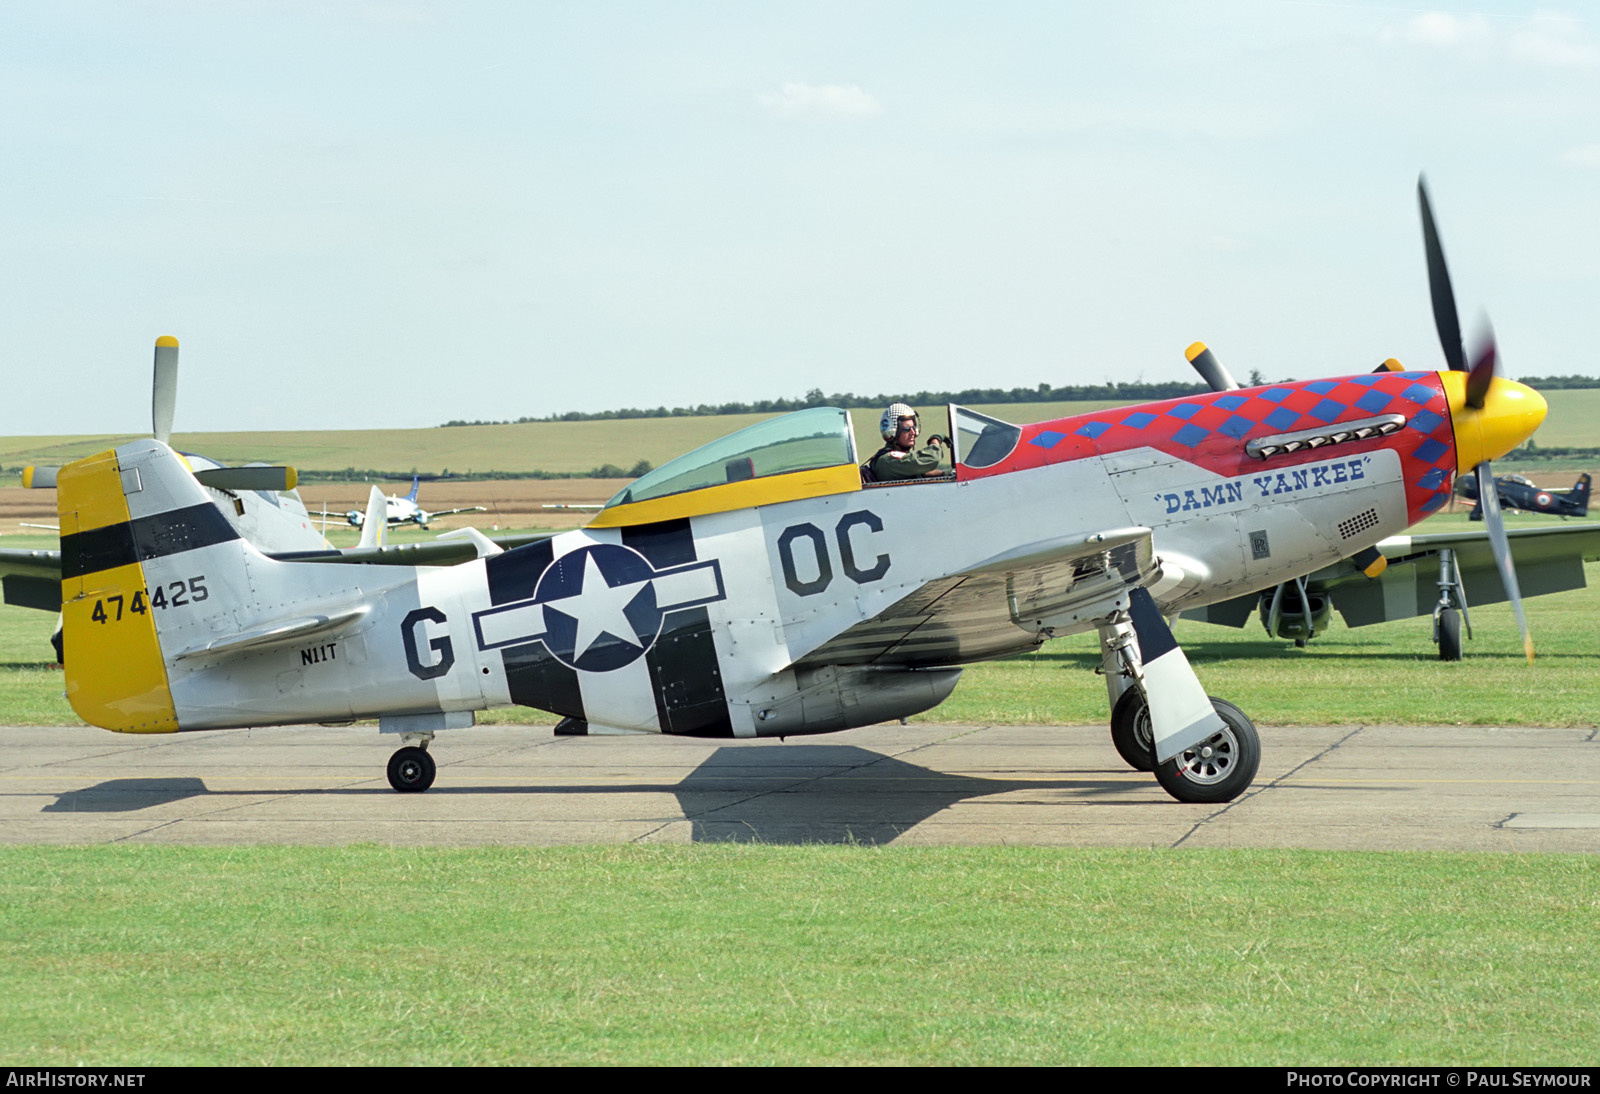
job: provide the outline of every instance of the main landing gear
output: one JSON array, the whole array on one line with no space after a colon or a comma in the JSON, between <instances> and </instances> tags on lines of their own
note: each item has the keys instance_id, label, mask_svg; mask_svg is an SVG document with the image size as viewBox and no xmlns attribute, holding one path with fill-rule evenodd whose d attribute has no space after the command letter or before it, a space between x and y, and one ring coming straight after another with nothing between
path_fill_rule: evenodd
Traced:
<instances>
[{"instance_id":1,"label":"main landing gear","mask_svg":"<svg viewBox=\"0 0 1600 1094\"><path fill-rule=\"evenodd\" d=\"M1114 619L1101 626L1102 665L1112 703L1111 738L1119 754L1135 771L1153 771L1159 784L1176 800L1188 803L1219 803L1233 800L1250 786L1260 765L1260 741L1254 724L1233 704L1206 695L1147 592L1136 589L1129 618ZM1175 748L1165 761L1157 760L1158 717L1161 721L1159 736ZM1140 649L1150 649L1156 655L1145 663ZM1154 718L1150 695L1156 695Z\"/></svg>"}]
</instances>

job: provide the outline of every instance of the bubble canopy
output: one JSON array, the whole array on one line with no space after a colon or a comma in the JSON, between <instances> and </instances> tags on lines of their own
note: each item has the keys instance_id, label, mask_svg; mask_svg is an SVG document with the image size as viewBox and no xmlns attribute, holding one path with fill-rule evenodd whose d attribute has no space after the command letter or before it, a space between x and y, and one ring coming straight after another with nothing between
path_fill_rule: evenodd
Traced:
<instances>
[{"instance_id":1,"label":"bubble canopy","mask_svg":"<svg viewBox=\"0 0 1600 1094\"><path fill-rule=\"evenodd\" d=\"M690 452L640 477L605 503L605 509L653 500L733 483L857 463L849 414L840 408L822 407L797 411L757 423Z\"/></svg>"}]
</instances>

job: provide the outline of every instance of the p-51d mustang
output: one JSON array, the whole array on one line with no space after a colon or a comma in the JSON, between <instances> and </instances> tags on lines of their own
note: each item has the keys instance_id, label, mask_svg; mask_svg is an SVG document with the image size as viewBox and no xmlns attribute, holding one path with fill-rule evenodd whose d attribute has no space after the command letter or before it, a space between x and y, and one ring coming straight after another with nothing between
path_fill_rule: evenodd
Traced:
<instances>
[{"instance_id":1,"label":"p-51d mustang","mask_svg":"<svg viewBox=\"0 0 1600 1094\"><path fill-rule=\"evenodd\" d=\"M1249 787L1260 757L1255 726L1233 706L1207 697L1163 617L1263 588L1364 551L1443 505L1456 475L1508 451L1532 433L1546 413L1538 393L1481 368L1437 372L1388 372L1219 392L1020 426L951 405L954 471L946 477L864 486L847 413L810 408L751 426L644 475L611 500L585 528L535 543L445 568L366 568L268 559L239 537L164 443L140 440L61 470L67 697L85 720L116 731L157 732L374 718L403 739L387 770L396 790L425 791L436 775L427 747L437 732L472 725L475 710L521 703L563 716L558 733L639 731L715 737L776 737L841 730L933 708L953 690L964 663L1027 651L1054 636L1099 631L1118 751L1183 802L1228 801Z\"/></svg>"}]
</instances>

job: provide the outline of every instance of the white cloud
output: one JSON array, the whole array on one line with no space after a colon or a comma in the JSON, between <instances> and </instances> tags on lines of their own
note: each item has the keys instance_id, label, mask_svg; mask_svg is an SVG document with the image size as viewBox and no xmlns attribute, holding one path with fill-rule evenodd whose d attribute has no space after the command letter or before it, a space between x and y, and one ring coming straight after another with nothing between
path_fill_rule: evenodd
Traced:
<instances>
[{"instance_id":1,"label":"white cloud","mask_svg":"<svg viewBox=\"0 0 1600 1094\"><path fill-rule=\"evenodd\" d=\"M1512 33L1509 44L1510 54L1515 60L1546 67L1588 67L1600 62L1600 48L1588 39L1582 23L1577 18L1551 13L1541 13L1534 16L1529 25Z\"/></svg>"},{"instance_id":2,"label":"white cloud","mask_svg":"<svg viewBox=\"0 0 1600 1094\"><path fill-rule=\"evenodd\" d=\"M1458 16L1447 12L1431 11L1416 15L1400 28L1385 28L1380 38L1385 44L1398 44L1419 46L1454 53L1473 58L1483 56L1493 44L1494 34L1489 18L1481 15Z\"/></svg>"},{"instance_id":3,"label":"white cloud","mask_svg":"<svg viewBox=\"0 0 1600 1094\"><path fill-rule=\"evenodd\" d=\"M860 118L876 116L882 112L881 103L858 85L816 85L791 82L783 84L777 93L765 93L758 98L761 105L777 116L788 118Z\"/></svg>"},{"instance_id":4,"label":"white cloud","mask_svg":"<svg viewBox=\"0 0 1600 1094\"><path fill-rule=\"evenodd\" d=\"M1571 148L1562 153L1559 158L1562 163L1575 166L1600 169L1600 143Z\"/></svg>"},{"instance_id":5,"label":"white cloud","mask_svg":"<svg viewBox=\"0 0 1600 1094\"><path fill-rule=\"evenodd\" d=\"M1514 25L1508 20L1494 21L1482 14L1458 15L1441 11L1430 11L1418 14L1399 27L1387 27L1379 34L1382 45L1414 46L1478 60L1494 54L1508 56L1511 60L1540 67L1585 67L1600 64L1600 48L1590 39L1583 21L1573 16L1542 11Z\"/></svg>"}]
</instances>

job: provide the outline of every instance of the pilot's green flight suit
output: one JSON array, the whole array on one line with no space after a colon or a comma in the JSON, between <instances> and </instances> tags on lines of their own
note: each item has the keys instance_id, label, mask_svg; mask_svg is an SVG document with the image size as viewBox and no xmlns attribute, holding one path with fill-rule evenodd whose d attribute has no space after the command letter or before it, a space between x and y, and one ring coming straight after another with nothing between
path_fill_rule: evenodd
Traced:
<instances>
[{"instance_id":1,"label":"pilot's green flight suit","mask_svg":"<svg viewBox=\"0 0 1600 1094\"><path fill-rule=\"evenodd\" d=\"M931 472L946 472L950 470L949 461L950 448L946 443L936 447L930 444L906 452L891 445L885 445L873 459L871 466L875 481L897 481L925 477Z\"/></svg>"}]
</instances>

